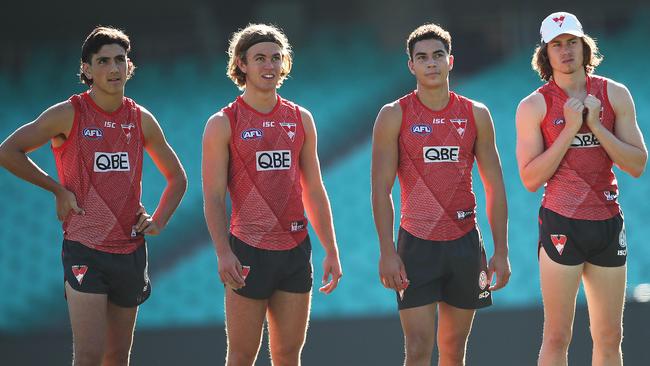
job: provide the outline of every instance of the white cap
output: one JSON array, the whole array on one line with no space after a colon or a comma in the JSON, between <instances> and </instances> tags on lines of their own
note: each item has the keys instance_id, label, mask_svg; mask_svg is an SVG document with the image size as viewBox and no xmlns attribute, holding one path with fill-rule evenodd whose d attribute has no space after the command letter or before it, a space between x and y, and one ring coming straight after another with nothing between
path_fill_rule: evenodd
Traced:
<instances>
[{"instance_id":1,"label":"white cap","mask_svg":"<svg viewBox=\"0 0 650 366\"><path fill-rule=\"evenodd\" d=\"M543 42L548 43L556 37L562 34L571 34L580 37L584 37L583 29L581 24L575 15L567 12L555 12L546 17L541 23L540 34Z\"/></svg>"}]
</instances>

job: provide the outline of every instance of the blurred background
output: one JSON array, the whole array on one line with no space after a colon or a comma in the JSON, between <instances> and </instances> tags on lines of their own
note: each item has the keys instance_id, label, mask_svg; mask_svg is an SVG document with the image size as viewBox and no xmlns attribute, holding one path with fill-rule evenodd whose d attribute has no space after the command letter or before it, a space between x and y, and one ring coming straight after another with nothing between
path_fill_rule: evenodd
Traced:
<instances>
[{"instance_id":1,"label":"blurred background","mask_svg":"<svg viewBox=\"0 0 650 366\"><path fill-rule=\"evenodd\" d=\"M588 33L597 39L605 60L596 72L626 84L635 99L638 123L647 140L650 135L650 73L647 68L650 6L639 1L520 2L356 0L304 1L297 0L232 2L197 0L170 2L143 0L130 2L26 1L4 5L0 17L0 135L2 139L55 103L85 90L77 78L81 44L94 25L111 25L124 29L132 39L131 57L138 68L125 93L155 114L188 173L189 188L181 205L162 236L148 238L150 276L154 287L151 298L140 308L132 357L132 365L222 364L225 353L223 290L218 278L216 256L203 218L200 167L202 131L208 117L235 98L239 91L225 75L227 41L233 32L251 22L270 22L283 28L294 48L294 68L279 94L311 110L319 131L319 151L325 184L331 200L344 274L338 289L329 296L314 292L310 330L303 356L304 365L399 365L403 358L403 342L393 293L383 288L378 281L378 245L370 208L370 154L372 125L381 106L411 91L416 85L406 66L405 39L414 28L426 22L437 22L452 33L455 59L450 88L487 105L493 116L508 194L511 277L508 287L494 294L494 307L478 312L469 342L468 365L533 365L541 342L543 318L537 261L537 214L542 192L528 193L520 182L516 166L514 116L518 102L542 83L530 66L532 52L539 39L539 23L548 14L561 9L575 13ZM71 363L71 332L63 293L60 254L62 235L51 194L0 170L0 255L0 365L62 365ZM627 365L647 365L650 313L649 174L635 180L617 169L629 245L627 299L623 348ZM590 365L591 349L585 300L581 292L569 364ZM143 203L152 212L165 182L148 158L143 173ZM474 186L488 255L492 252L492 242L484 212L485 204L482 183L475 173ZM29 156L54 177L56 174L51 151L46 145ZM322 249L315 243L313 257L316 285L322 276ZM268 352L263 344L257 365L269 365Z\"/></svg>"}]
</instances>

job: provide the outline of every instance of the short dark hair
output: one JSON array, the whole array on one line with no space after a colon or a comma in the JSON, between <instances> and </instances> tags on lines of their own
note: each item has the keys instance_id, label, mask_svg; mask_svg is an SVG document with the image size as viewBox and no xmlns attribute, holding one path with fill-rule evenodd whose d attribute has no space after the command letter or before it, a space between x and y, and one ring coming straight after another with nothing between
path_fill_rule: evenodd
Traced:
<instances>
[{"instance_id":1,"label":"short dark hair","mask_svg":"<svg viewBox=\"0 0 650 366\"><path fill-rule=\"evenodd\" d=\"M444 46L448 54L451 54L451 37L450 33L438 25L436 24L429 23L420 26L413 31L411 33L407 39L406 46L406 51L409 57L409 61L413 59L413 50L415 43L422 40L431 39L439 40Z\"/></svg>"},{"instance_id":2,"label":"short dark hair","mask_svg":"<svg viewBox=\"0 0 650 366\"><path fill-rule=\"evenodd\" d=\"M130 52L130 39L122 30L108 26L98 26L92 30L83 43L81 53L79 78L81 82L89 86L93 84L92 79L88 79L83 72L83 63L91 64L92 56L98 52L104 45L111 44L117 44L123 48L127 54ZM128 80L133 74L135 67L129 60L127 78Z\"/></svg>"},{"instance_id":3,"label":"short dark hair","mask_svg":"<svg viewBox=\"0 0 650 366\"><path fill-rule=\"evenodd\" d=\"M531 62L532 67L539 75L542 80L549 81L553 75L553 71L548 56L548 44L542 41L535 49ZM583 66L586 73L590 74L594 72L596 68L604 58L600 53L595 39L585 34L582 38L581 36L583 47Z\"/></svg>"}]
</instances>

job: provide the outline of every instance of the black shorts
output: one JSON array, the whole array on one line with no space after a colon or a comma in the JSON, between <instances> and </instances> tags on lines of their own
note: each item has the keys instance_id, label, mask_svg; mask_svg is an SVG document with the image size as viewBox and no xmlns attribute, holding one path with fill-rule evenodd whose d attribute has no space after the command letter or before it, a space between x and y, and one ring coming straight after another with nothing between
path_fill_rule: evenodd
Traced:
<instances>
[{"instance_id":1,"label":"black shorts","mask_svg":"<svg viewBox=\"0 0 650 366\"><path fill-rule=\"evenodd\" d=\"M150 296L151 286L147 270L147 253L146 244L141 245L137 250L129 254L114 254L95 250L75 241L63 240L62 259L64 274L64 279L74 290L86 293L107 294L108 300L119 306L126 307L132 307L140 305Z\"/></svg>"},{"instance_id":2,"label":"black shorts","mask_svg":"<svg viewBox=\"0 0 650 366\"><path fill-rule=\"evenodd\" d=\"M617 267L625 265L627 256L626 237L623 217L621 213L609 219L603 220L584 220L568 218L541 206L539 213L539 233L538 252L542 246L550 259L557 263L565 265L578 265L585 262L604 267Z\"/></svg>"},{"instance_id":3,"label":"black shorts","mask_svg":"<svg viewBox=\"0 0 650 366\"><path fill-rule=\"evenodd\" d=\"M482 239L477 227L458 239L449 241L434 241L419 239L400 227L397 247L398 253L404 263L409 283L403 294L403 299L397 296L399 310L431 304L435 302L442 301L452 306L464 309L476 309L485 307L492 304L487 275L487 260Z\"/></svg>"},{"instance_id":4,"label":"black shorts","mask_svg":"<svg viewBox=\"0 0 650 366\"><path fill-rule=\"evenodd\" d=\"M294 248L281 251L260 249L247 244L231 234L229 239L231 249L240 262L242 266L249 266L250 270L245 280L245 286L240 289L233 291L242 296L255 299L267 299L271 297L274 291L278 290L295 293L307 293L311 291L313 282L311 256L311 243L308 235L301 244Z\"/></svg>"}]
</instances>

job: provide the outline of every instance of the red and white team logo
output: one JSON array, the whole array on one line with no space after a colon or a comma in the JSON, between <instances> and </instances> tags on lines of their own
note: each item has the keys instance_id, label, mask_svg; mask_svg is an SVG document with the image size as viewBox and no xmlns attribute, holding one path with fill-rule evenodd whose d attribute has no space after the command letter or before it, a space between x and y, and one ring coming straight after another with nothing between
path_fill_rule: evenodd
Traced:
<instances>
[{"instance_id":1,"label":"red and white team logo","mask_svg":"<svg viewBox=\"0 0 650 366\"><path fill-rule=\"evenodd\" d=\"M560 27L562 27L565 17L563 14L562 16L554 18L553 19L554 22Z\"/></svg>"},{"instance_id":2,"label":"red and white team logo","mask_svg":"<svg viewBox=\"0 0 650 366\"><path fill-rule=\"evenodd\" d=\"M621 248L626 248L627 244L626 239L626 234L625 227L624 224L619 234L619 244Z\"/></svg>"},{"instance_id":3,"label":"red and white team logo","mask_svg":"<svg viewBox=\"0 0 650 366\"><path fill-rule=\"evenodd\" d=\"M564 249L567 241L567 239L566 235L562 234L551 234L550 237L553 244L560 255L562 255Z\"/></svg>"},{"instance_id":4,"label":"red and white team logo","mask_svg":"<svg viewBox=\"0 0 650 366\"><path fill-rule=\"evenodd\" d=\"M129 142L131 138L131 130L134 129L135 129L135 125L133 123L129 123L127 124L121 124L122 131L123 131L127 139L127 142Z\"/></svg>"},{"instance_id":5,"label":"red and white team logo","mask_svg":"<svg viewBox=\"0 0 650 366\"><path fill-rule=\"evenodd\" d=\"M479 277L479 286L481 290L484 290L487 286L488 283L487 274L485 271L481 271Z\"/></svg>"},{"instance_id":6,"label":"red and white team logo","mask_svg":"<svg viewBox=\"0 0 650 366\"><path fill-rule=\"evenodd\" d=\"M296 130L297 124L296 123L282 122L281 121L280 125L287 134L291 141L293 142L295 139L297 132L296 134Z\"/></svg>"},{"instance_id":7,"label":"red and white team logo","mask_svg":"<svg viewBox=\"0 0 650 366\"><path fill-rule=\"evenodd\" d=\"M71 269L72 269L73 274L77 280L79 284L80 285L81 285L84 277L87 272L89 266L85 265L73 265Z\"/></svg>"},{"instance_id":8,"label":"red and white team logo","mask_svg":"<svg viewBox=\"0 0 650 366\"><path fill-rule=\"evenodd\" d=\"M467 121L467 119L450 119L450 121L456 129L459 135L462 137L466 129Z\"/></svg>"}]
</instances>

